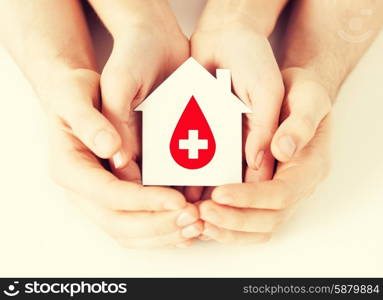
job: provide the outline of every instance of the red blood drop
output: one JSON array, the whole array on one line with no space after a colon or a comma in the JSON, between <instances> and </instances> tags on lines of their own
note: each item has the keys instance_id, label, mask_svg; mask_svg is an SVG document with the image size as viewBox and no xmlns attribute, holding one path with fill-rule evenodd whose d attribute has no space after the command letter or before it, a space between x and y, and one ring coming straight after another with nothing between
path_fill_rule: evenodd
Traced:
<instances>
[{"instance_id":1,"label":"red blood drop","mask_svg":"<svg viewBox=\"0 0 383 300\"><path fill-rule=\"evenodd\" d=\"M194 96L192 96L181 116L174 130L170 143L170 151L173 158L180 166L189 169L198 169L208 164L212 159L215 153L216 147L214 136L204 115Z\"/></svg>"}]
</instances>

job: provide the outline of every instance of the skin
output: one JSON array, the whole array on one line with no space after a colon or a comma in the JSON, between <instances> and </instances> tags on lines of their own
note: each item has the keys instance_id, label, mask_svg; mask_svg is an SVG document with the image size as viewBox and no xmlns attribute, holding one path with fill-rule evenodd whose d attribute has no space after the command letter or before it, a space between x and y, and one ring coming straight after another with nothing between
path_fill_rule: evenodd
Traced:
<instances>
[{"instance_id":1,"label":"skin","mask_svg":"<svg viewBox=\"0 0 383 300\"><path fill-rule=\"evenodd\" d=\"M255 174L251 168L247 166L244 184L224 185L213 190L206 198L211 200L201 202L199 206L201 217L205 222L205 230L202 239L211 239L227 243L238 243L259 242L268 240L273 232L286 221L299 201L309 196L329 171L330 160L328 149L330 130L330 110L341 84L370 44L382 25L383 5L382 1L327 1L301 0L294 3L293 10L282 47L282 57L280 62L285 91L281 112L280 124L271 141L271 152L279 162L272 180L257 182ZM344 25L341 21L359 13L363 8L369 8L375 13L365 20L367 29L371 30L369 37L356 43L339 35L339 31ZM284 151L283 144L288 137L291 151Z\"/></svg>"},{"instance_id":2,"label":"skin","mask_svg":"<svg viewBox=\"0 0 383 300\"><path fill-rule=\"evenodd\" d=\"M130 0L116 0L111 3L101 0L89 0L91 4L113 37L114 45L112 53L101 75L101 90L103 102L102 113L108 118L118 131L122 139L122 146L120 150L118 160L114 159L114 168L123 168L131 159L135 159L140 156L141 149L135 133L139 121L138 114L132 111L150 92L190 56L189 42L179 27L167 1L149 0L144 1ZM146 54L142 60L142 53Z\"/></svg>"},{"instance_id":3,"label":"skin","mask_svg":"<svg viewBox=\"0 0 383 300\"><path fill-rule=\"evenodd\" d=\"M269 42L267 38L272 31L280 13L287 1L274 0L270 1L264 0L255 1L247 0L234 1L230 0L213 0L208 2L198 23L196 30L191 39L191 54L195 59L214 74L216 68L231 69L233 90L239 98L245 102L252 110L252 114L246 114L244 121L244 144L246 162L260 180L272 179L274 161L270 149L270 142L277 127L284 90L281 74ZM185 194L193 201L199 199L203 190L203 187L190 187L185 189Z\"/></svg>"},{"instance_id":4,"label":"skin","mask_svg":"<svg viewBox=\"0 0 383 300\"><path fill-rule=\"evenodd\" d=\"M124 148L124 141L120 136L121 128L107 119L99 110L101 106L100 91L100 82L105 86L116 77L107 77L114 72L119 76L123 76L117 68L113 70L112 66L125 63L125 67L132 62L120 60L121 54L132 50L125 47L132 46L139 53L146 51L146 47L157 45L156 42L144 40L132 45L133 41L125 38L124 42L115 38L115 48L104 74L100 75L95 70L94 55L84 17L79 2L74 0L63 1L59 0L10 0L1 2L1 30L0 34L2 41L32 84L42 103L48 118L51 149L50 166L53 179L67 190L73 200L102 228L124 246L136 248L148 248L164 246L187 245L193 237L198 236L203 229L196 206L187 203L183 195L174 189L163 187L143 187L140 182L140 171L133 155L131 160L122 164L113 174L105 169L98 158L111 158ZM106 109L119 105L118 100L108 98L108 86L102 105ZM148 30L137 24L129 35L136 37L144 34ZM148 63L167 59L168 49L162 49L160 57L153 57ZM158 62L155 71L150 72L150 84L154 84L155 77L161 66ZM123 85L130 83L122 81L120 90L116 91L116 98L125 92ZM186 49L179 57L185 58L188 53ZM136 132L136 125L131 127L132 132ZM132 124L136 124L135 120L128 119ZM155 36L160 40L166 36Z\"/></svg>"},{"instance_id":5,"label":"skin","mask_svg":"<svg viewBox=\"0 0 383 300\"><path fill-rule=\"evenodd\" d=\"M102 0L89 1L114 38L113 51L102 73L96 73L93 50L79 2L74 0L6 0L1 2L0 19L0 37L35 89L48 115L51 146L51 173L53 178L68 191L74 201L102 228L123 246L137 248L149 248L173 245L186 247L203 231L202 239L241 243L266 241L274 230L290 216L296 203L309 195L328 172L329 113L332 101L342 81L368 46L372 38L353 46L329 34L341 27L336 17L346 16L361 9L357 0L342 1L335 5L328 1L296 1L285 39L280 72L267 39L286 1L248 1L210 0L192 38L190 51L189 42L181 32L167 2L162 0L116 0L110 3ZM222 186L202 194L202 188L184 189L184 195L174 189L163 187L142 187L138 163L140 159L139 121L132 109L157 85L191 54L211 71L217 67L232 69L234 90L254 111L245 120L245 152L247 164L244 184ZM366 0L377 14L370 18L370 25L376 32L380 25L382 3ZM110 159L112 172L106 170L98 158ZM272 155L280 161L274 177L272 170L274 163ZM205 199L196 205L188 204L186 200ZM323 21L327 27L318 27ZM332 55L322 56L317 54L327 53Z\"/></svg>"},{"instance_id":6,"label":"skin","mask_svg":"<svg viewBox=\"0 0 383 300\"><path fill-rule=\"evenodd\" d=\"M317 186L325 177L329 171L330 161L329 145L331 132L330 123L330 116L326 116L315 131L314 136L306 146L288 161L279 163L272 180L259 181L251 168L246 168L245 183L241 184L224 185L213 190L208 200L199 203L201 217L205 222L205 228L202 239L212 239L224 243L245 243L264 242L269 240L273 232L279 228L291 216L299 202L312 194ZM309 82L306 74L297 69L287 69L282 73L286 86L286 96L282 110L282 114L289 118L290 114L302 109L302 104L310 106L313 110L317 108L319 103L326 102L329 98L322 88L316 82Z\"/></svg>"}]
</instances>

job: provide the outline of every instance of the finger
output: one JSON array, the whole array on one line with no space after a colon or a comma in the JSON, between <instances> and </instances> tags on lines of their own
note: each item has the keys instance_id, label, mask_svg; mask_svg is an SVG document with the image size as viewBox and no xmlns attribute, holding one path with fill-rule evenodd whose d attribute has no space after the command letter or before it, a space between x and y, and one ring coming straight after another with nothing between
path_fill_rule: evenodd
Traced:
<instances>
[{"instance_id":1,"label":"finger","mask_svg":"<svg viewBox=\"0 0 383 300\"><path fill-rule=\"evenodd\" d=\"M186 239L192 238L200 235L203 229L203 225L199 218L199 214L195 206L191 204L187 205L184 209L173 211L145 212L117 212L106 209L71 192L71 197L82 210L87 215L109 235L119 241L124 241L130 239L152 238L169 234L176 231L180 231L181 235Z\"/></svg>"},{"instance_id":2,"label":"finger","mask_svg":"<svg viewBox=\"0 0 383 300\"><path fill-rule=\"evenodd\" d=\"M127 60L126 53L122 54L118 46L115 46L111 56L108 61L101 76L102 112L115 127L122 138L122 149L120 153L113 158L113 166L116 168L123 168L139 151L139 145L136 137L137 123L137 113L133 112L134 107L142 101L148 91L147 86L151 84L154 79L149 72L145 79L146 85L144 86L138 74L135 77L133 69L138 73L138 69L137 62Z\"/></svg>"},{"instance_id":3,"label":"finger","mask_svg":"<svg viewBox=\"0 0 383 300\"><path fill-rule=\"evenodd\" d=\"M192 202L193 203L199 200L200 200L203 191L203 187L201 186L187 186L186 188L185 186L184 192L185 198L186 198L188 202Z\"/></svg>"},{"instance_id":4,"label":"finger","mask_svg":"<svg viewBox=\"0 0 383 300\"><path fill-rule=\"evenodd\" d=\"M113 168L113 174L121 180L134 183L141 184L142 182L141 175L141 171L139 166L135 161L131 160L122 168Z\"/></svg>"},{"instance_id":5,"label":"finger","mask_svg":"<svg viewBox=\"0 0 383 300\"><path fill-rule=\"evenodd\" d=\"M121 141L120 136L114 128L105 117L100 114L96 109L83 107L83 109L79 108L75 113L71 114L67 119L75 135L96 155L101 158L109 158L119 151Z\"/></svg>"},{"instance_id":6,"label":"finger","mask_svg":"<svg viewBox=\"0 0 383 300\"><path fill-rule=\"evenodd\" d=\"M60 116L71 129L74 135L83 143L95 154L99 157L104 158L112 157L119 149L121 145L121 138L113 126L95 107L99 101L99 95L98 74L94 72L88 71L86 75L80 73L73 75L77 78L71 78L67 80L70 84L66 83L63 89L65 89L65 99L54 101L55 109ZM93 80L88 79L93 76Z\"/></svg>"},{"instance_id":7,"label":"finger","mask_svg":"<svg viewBox=\"0 0 383 300\"><path fill-rule=\"evenodd\" d=\"M330 150L329 146L330 130L330 116L327 116L321 123L314 138L310 141L309 145L297 154L294 159L284 163L279 163L273 179L261 182L254 182L239 184L230 184L217 187L211 195L211 199L217 203L237 207L267 209L285 209L293 205L300 200L308 196L314 191L317 184L327 176L330 168ZM252 175L251 172L246 171L247 175Z\"/></svg>"},{"instance_id":8,"label":"finger","mask_svg":"<svg viewBox=\"0 0 383 300\"><path fill-rule=\"evenodd\" d=\"M248 56L244 55L245 59L238 59L237 66L233 71L233 84L234 90L240 98L251 106L252 113L246 114L245 123L245 146L245 150L246 160L249 167L256 170L262 168L264 160L269 155L270 149L270 143L273 135L278 125L279 115L284 93L284 86L279 68L274 58L273 50L267 45L258 49L258 55L256 56L249 50ZM259 57L264 57L268 59L260 60Z\"/></svg>"},{"instance_id":9,"label":"finger","mask_svg":"<svg viewBox=\"0 0 383 300\"><path fill-rule=\"evenodd\" d=\"M215 46L209 44L211 44L211 39L206 39L207 36L199 32L199 33L193 35L191 39L191 56L202 65L206 69L213 74L215 74L215 72L218 66L212 51L206 51L206 49L210 47L211 48ZM205 48L201 47L201 45L204 45ZM198 40L198 42L194 41Z\"/></svg>"},{"instance_id":10,"label":"finger","mask_svg":"<svg viewBox=\"0 0 383 300\"><path fill-rule=\"evenodd\" d=\"M200 224L195 222L197 222L199 218L199 214L195 206L189 203L184 209L175 211L147 212L130 212L114 213L106 220L110 225L105 224L109 229L108 231L113 234L118 238L128 239L132 238L155 237L171 233L182 229L182 233L185 238L191 238L200 234L202 230Z\"/></svg>"},{"instance_id":11,"label":"finger","mask_svg":"<svg viewBox=\"0 0 383 300\"><path fill-rule=\"evenodd\" d=\"M191 246L195 240L196 239L188 239L190 240L186 240L186 241L179 244L174 245L178 248L187 248Z\"/></svg>"},{"instance_id":12,"label":"finger","mask_svg":"<svg viewBox=\"0 0 383 300\"><path fill-rule=\"evenodd\" d=\"M322 120L329 112L331 108L331 100L324 88L320 85L312 80L308 79L301 74L289 69L283 72L287 91L286 93L284 109L287 117L280 125L273 138L271 146L272 152L276 159L283 162L291 159L295 154L301 150L308 144L315 134L319 125Z\"/></svg>"},{"instance_id":13,"label":"finger","mask_svg":"<svg viewBox=\"0 0 383 300\"><path fill-rule=\"evenodd\" d=\"M294 196L295 189L286 182L276 178L275 179L261 182L257 182L237 184L230 184L217 187L212 194L212 200L217 203L242 208L274 209L282 209L286 207L291 203Z\"/></svg>"},{"instance_id":14,"label":"finger","mask_svg":"<svg viewBox=\"0 0 383 300\"><path fill-rule=\"evenodd\" d=\"M124 240L120 240L120 244L124 247L142 249L150 249L171 246L177 246L181 248L184 248L191 245L192 239L184 237L181 231L177 231L172 233L171 233L160 236L146 238L128 239ZM201 231L202 233L202 226Z\"/></svg>"},{"instance_id":15,"label":"finger","mask_svg":"<svg viewBox=\"0 0 383 300\"><path fill-rule=\"evenodd\" d=\"M275 160L271 153L270 149L268 150L267 150L263 157L263 161L261 167L258 169L251 168L247 166L245 167L244 178L244 182L256 182L270 180L273 176L274 171L275 167Z\"/></svg>"},{"instance_id":16,"label":"finger","mask_svg":"<svg viewBox=\"0 0 383 300\"><path fill-rule=\"evenodd\" d=\"M213 190L217 187L210 186L209 187L205 187L203 191L201 196L201 200L208 200L213 198L211 197Z\"/></svg>"},{"instance_id":17,"label":"finger","mask_svg":"<svg viewBox=\"0 0 383 300\"><path fill-rule=\"evenodd\" d=\"M184 192L185 187L183 186L173 186L173 188L183 194Z\"/></svg>"},{"instance_id":18,"label":"finger","mask_svg":"<svg viewBox=\"0 0 383 300\"><path fill-rule=\"evenodd\" d=\"M253 183L234 184L224 185L216 188L211 195L214 202L224 205L229 205L235 207L279 210L288 208L300 200L308 196L314 191L317 184L327 176L330 167L329 150L329 137L328 133L330 124L328 116L326 117L321 124L314 139L310 142L309 147L304 148L295 159L288 162L279 164L273 179L268 181Z\"/></svg>"},{"instance_id":19,"label":"finger","mask_svg":"<svg viewBox=\"0 0 383 300\"><path fill-rule=\"evenodd\" d=\"M173 189L161 187L144 187L139 184L120 180L102 167L96 158L76 139L68 133L55 129L55 126L51 126L51 165L51 173L55 181L64 187L86 198L112 210L156 210L181 209L187 204L182 194Z\"/></svg>"},{"instance_id":20,"label":"finger","mask_svg":"<svg viewBox=\"0 0 383 300\"><path fill-rule=\"evenodd\" d=\"M221 228L209 223L205 223L205 228L202 234L207 237L220 243L229 244L248 244L263 243L268 241L271 237L271 233L260 233L256 232L256 233L243 232L225 229Z\"/></svg>"},{"instance_id":21,"label":"finger","mask_svg":"<svg viewBox=\"0 0 383 300\"><path fill-rule=\"evenodd\" d=\"M231 230L249 232L273 232L280 223L284 220L285 216L284 211L242 208L236 208L228 206L219 205L209 200L201 203L199 207L201 219L214 225Z\"/></svg>"},{"instance_id":22,"label":"finger","mask_svg":"<svg viewBox=\"0 0 383 300\"><path fill-rule=\"evenodd\" d=\"M203 233L199 236L199 240L205 241L209 241L213 239L212 238L206 235L204 235Z\"/></svg>"}]
</instances>

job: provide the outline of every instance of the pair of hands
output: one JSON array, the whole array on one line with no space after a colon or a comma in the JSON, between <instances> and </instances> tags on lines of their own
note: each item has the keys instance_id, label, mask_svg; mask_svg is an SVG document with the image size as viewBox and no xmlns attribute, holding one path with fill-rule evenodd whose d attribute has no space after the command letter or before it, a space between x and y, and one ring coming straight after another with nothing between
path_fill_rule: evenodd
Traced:
<instances>
[{"instance_id":1,"label":"pair of hands","mask_svg":"<svg viewBox=\"0 0 383 300\"><path fill-rule=\"evenodd\" d=\"M326 117L330 109L330 101L324 89L310 73L304 69L292 68L280 71L266 36L239 22L227 25L215 26L201 23L192 38L190 47L189 42L176 25L172 28L157 22L146 22L131 25L126 33L114 33L114 49L101 75L89 69L64 70L55 79L55 88L61 92L50 105L51 166L53 179L69 190L76 201L99 225L124 246L138 248L148 248L173 245L181 247L189 245L195 238L212 239L221 242L259 242L267 240L272 232L291 215L297 201L309 195L328 170L328 149L329 121ZM217 68L231 69L234 91L254 112L244 117L246 166L244 183L222 186L202 192L202 188L188 187L180 191L166 187L142 187L139 165L140 153L140 128L139 119L133 108L145 98L149 92L176 69L190 54L211 72ZM112 173L106 170L98 158L111 159ZM280 161L273 177L274 157ZM186 200L204 200L192 204Z\"/></svg>"}]
</instances>

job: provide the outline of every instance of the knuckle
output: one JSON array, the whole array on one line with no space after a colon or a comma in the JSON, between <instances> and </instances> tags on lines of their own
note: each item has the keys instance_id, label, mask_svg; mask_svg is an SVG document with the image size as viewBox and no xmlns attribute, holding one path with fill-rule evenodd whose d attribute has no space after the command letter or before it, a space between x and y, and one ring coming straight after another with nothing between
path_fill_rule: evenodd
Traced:
<instances>
[{"instance_id":1,"label":"knuckle","mask_svg":"<svg viewBox=\"0 0 383 300\"><path fill-rule=\"evenodd\" d=\"M54 183L63 188L68 190L72 190L72 185L68 179L67 172L66 173L64 169L63 171L64 166L58 162L54 162L50 161L48 165L48 176Z\"/></svg>"},{"instance_id":2,"label":"knuckle","mask_svg":"<svg viewBox=\"0 0 383 300\"><path fill-rule=\"evenodd\" d=\"M284 181L281 181L283 189L283 194L282 192L279 196L279 204L277 208L278 209L287 209L291 204L295 202L297 195L295 186Z\"/></svg>"},{"instance_id":3,"label":"knuckle","mask_svg":"<svg viewBox=\"0 0 383 300\"><path fill-rule=\"evenodd\" d=\"M68 110L67 114L63 117L75 134L76 134L88 128L89 124L93 124L92 123L95 119L97 113L99 113L93 106L86 107L86 105L79 105L78 108L74 109L68 109Z\"/></svg>"},{"instance_id":4,"label":"knuckle","mask_svg":"<svg viewBox=\"0 0 383 300\"><path fill-rule=\"evenodd\" d=\"M122 209L121 205L120 204L118 199L114 198L110 198L108 199L103 199L102 203L103 201L104 206L113 211L118 211Z\"/></svg>"},{"instance_id":5,"label":"knuckle","mask_svg":"<svg viewBox=\"0 0 383 300\"><path fill-rule=\"evenodd\" d=\"M215 233L214 239L220 243L225 244L231 244L235 242L236 242L236 238L234 232L230 231L231 230L220 229L218 230L216 230L216 235Z\"/></svg>"},{"instance_id":6,"label":"knuckle","mask_svg":"<svg viewBox=\"0 0 383 300\"><path fill-rule=\"evenodd\" d=\"M268 91L270 95L269 97L275 104L275 102L281 104L283 100L285 93L285 89L282 78L279 79L281 80L272 80L272 82L270 84Z\"/></svg>"},{"instance_id":7,"label":"knuckle","mask_svg":"<svg viewBox=\"0 0 383 300\"><path fill-rule=\"evenodd\" d=\"M122 205L126 202L119 197L115 194L100 195L100 190L95 188L90 191L92 193L91 198L93 200L97 200L101 203L100 204L112 211L116 211L127 210L127 208ZM112 177L110 179L105 182L105 187L108 187L111 191L116 190L118 190L119 186L118 187L119 182L118 180Z\"/></svg>"},{"instance_id":8,"label":"knuckle","mask_svg":"<svg viewBox=\"0 0 383 300\"><path fill-rule=\"evenodd\" d=\"M249 195L245 197L241 197L243 198L239 200L241 201L243 206L245 207L249 207L249 208L253 207L256 208L256 202L253 194L249 194Z\"/></svg>"},{"instance_id":9,"label":"knuckle","mask_svg":"<svg viewBox=\"0 0 383 300\"><path fill-rule=\"evenodd\" d=\"M262 243L266 243L270 241L272 237L272 233L265 233L267 234L263 234L260 239L259 242Z\"/></svg>"},{"instance_id":10,"label":"knuckle","mask_svg":"<svg viewBox=\"0 0 383 300\"><path fill-rule=\"evenodd\" d=\"M305 137L312 136L315 131L317 126L317 122L311 116L307 114L297 114L295 120L297 128L299 128Z\"/></svg>"},{"instance_id":11,"label":"knuckle","mask_svg":"<svg viewBox=\"0 0 383 300\"><path fill-rule=\"evenodd\" d=\"M329 153L327 153L321 152L323 153L318 153L317 158L316 156L315 166L312 166L316 169L314 170L319 170L318 175L319 173L319 179L320 181L325 179L329 174L331 169L332 162Z\"/></svg>"},{"instance_id":12,"label":"knuckle","mask_svg":"<svg viewBox=\"0 0 383 300\"><path fill-rule=\"evenodd\" d=\"M271 225L270 232L274 232L275 230L279 228L279 227L283 222L285 218L286 212L287 211L283 209L274 212L273 215Z\"/></svg>"},{"instance_id":13,"label":"knuckle","mask_svg":"<svg viewBox=\"0 0 383 300\"><path fill-rule=\"evenodd\" d=\"M312 82L312 83L314 87L312 87L316 90L316 94L317 96L315 99L319 108L321 113L325 115L326 114L331 110L332 106L332 100L328 92L323 86L323 85L317 82Z\"/></svg>"},{"instance_id":14,"label":"knuckle","mask_svg":"<svg viewBox=\"0 0 383 300\"><path fill-rule=\"evenodd\" d=\"M250 118L250 122L248 126L252 131L255 130L258 132L259 138L265 139L265 140L269 141L270 139L274 134L276 130L275 126L273 126L270 124L265 120L258 119L252 116Z\"/></svg>"},{"instance_id":15,"label":"knuckle","mask_svg":"<svg viewBox=\"0 0 383 300\"><path fill-rule=\"evenodd\" d=\"M216 238L220 243L225 244L231 244L239 242L238 239L239 238L234 237L234 234L230 233L231 234L227 233Z\"/></svg>"},{"instance_id":16,"label":"knuckle","mask_svg":"<svg viewBox=\"0 0 383 300\"><path fill-rule=\"evenodd\" d=\"M151 235L154 236L160 236L168 233L170 231L168 230L167 229L168 226L167 226L164 224L160 226L154 226L151 231Z\"/></svg>"},{"instance_id":17,"label":"knuckle","mask_svg":"<svg viewBox=\"0 0 383 300\"><path fill-rule=\"evenodd\" d=\"M276 209L284 209L288 207L290 205L291 201L291 192L287 192L281 195L280 195L278 199L279 199L278 203L276 207Z\"/></svg>"},{"instance_id":18,"label":"knuckle","mask_svg":"<svg viewBox=\"0 0 383 300\"><path fill-rule=\"evenodd\" d=\"M239 231L245 231L246 223L246 215L242 211L240 215L233 215L233 217L231 227L236 230Z\"/></svg>"}]
</instances>

